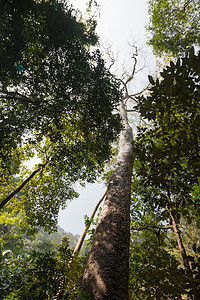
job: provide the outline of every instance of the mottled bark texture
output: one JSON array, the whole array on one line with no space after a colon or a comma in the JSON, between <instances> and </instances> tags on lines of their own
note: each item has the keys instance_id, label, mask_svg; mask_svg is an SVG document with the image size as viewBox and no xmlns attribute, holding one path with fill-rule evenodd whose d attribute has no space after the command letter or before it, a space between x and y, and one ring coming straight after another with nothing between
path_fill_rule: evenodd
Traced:
<instances>
[{"instance_id":1,"label":"mottled bark texture","mask_svg":"<svg viewBox=\"0 0 200 300\"><path fill-rule=\"evenodd\" d=\"M134 158L133 160L132 130L129 125L124 104L122 101L120 107L120 112L124 125L124 129L120 134L119 152L116 163L109 182L105 201L97 224L88 258L83 276L82 285L83 290L85 293L91 296L85 299L91 299L124 300L128 299L129 258L130 226L130 208L131 186L131 181Z\"/></svg>"}]
</instances>

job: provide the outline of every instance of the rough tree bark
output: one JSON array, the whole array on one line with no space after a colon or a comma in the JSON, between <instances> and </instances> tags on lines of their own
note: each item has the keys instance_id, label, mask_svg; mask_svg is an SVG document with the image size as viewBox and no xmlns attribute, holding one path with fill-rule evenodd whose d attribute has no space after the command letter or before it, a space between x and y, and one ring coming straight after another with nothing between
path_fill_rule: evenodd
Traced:
<instances>
[{"instance_id":1,"label":"rough tree bark","mask_svg":"<svg viewBox=\"0 0 200 300\"><path fill-rule=\"evenodd\" d=\"M105 200L97 225L88 257L82 281L82 288L85 293L90 295L91 299L95 299L124 300L128 299L129 256L130 226L130 209L131 187L131 180L134 160L132 138L133 140L132 130L128 121L123 99L120 104L120 112L124 126L120 136L119 151L115 166L110 178L108 186Z\"/></svg>"}]
</instances>

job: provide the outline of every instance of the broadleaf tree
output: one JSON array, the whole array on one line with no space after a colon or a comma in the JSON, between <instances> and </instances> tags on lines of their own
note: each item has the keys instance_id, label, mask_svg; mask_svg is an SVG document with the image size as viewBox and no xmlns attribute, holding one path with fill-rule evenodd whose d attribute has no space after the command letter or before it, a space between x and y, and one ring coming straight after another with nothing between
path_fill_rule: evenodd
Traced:
<instances>
[{"instance_id":1,"label":"broadleaf tree","mask_svg":"<svg viewBox=\"0 0 200 300\"><path fill-rule=\"evenodd\" d=\"M177 0L148 0L149 10L149 17L150 15L149 23L147 27L149 34L149 43L153 48L154 52L160 56L164 53L171 54L176 56L181 53L189 49L194 45L199 47L200 43L199 19L200 5L199 0L185 0L181 1Z\"/></svg>"},{"instance_id":2,"label":"broadleaf tree","mask_svg":"<svg viewBox=\"0 0 200 300\"><path fill-rule=\"evenodd\" d=\"M46 217L50 211L51 225L56 222L59 209L66 201L75 195L72 191L72 184L78 180L85 181L93 181L105 162L111 156L111 143L116 139L121 127L119 114L115 110L120 100L121 96L118 83L106 68L99 50L91 47L97 43L97 37L95 33L96 22L91 19L84 23L78 19L77 12L64 1L37 1L33 0L17 2L11 1L1 1L0 6L1 15L0 20L2 33L0 42L1 46L0 55L1 59L0 74L0 113L1 167L10 174L13 167L13 153L24 145L30 145L38 154L43 166L35 178L34 184L26 186L22 203L29 207L35 193L40 200L35 207L42 217L41 222L35 218L36 227L44 225ZM54 199L55 193L51 193L51 188L63 191ZM22 160L18 164L18 170L13 175L18 173ZM2 200L8 195L4 194L0 196ZM5 209L9 209L9 203Z\"/></svg>"},{"instance_id":3,"label":"broadleaf tree","mask_svg":"<svg viewBox=\"0 0 200 300\"><path fill-rule=\"evenodd\" d=\"M176 236L178 246L187 275L190 286L194 299L198 299L199 295L199 283L186 252L178 225L181 216L187 219L191 214L191 210L199 219L199 201L193 195L199 183L200 170L199 165L199 130L198 132L200 118L199 109L199 60L200 56L194 54L194 48L186 56L178 60L176 64L172 63L161 73L163 80L154 82L150 90L150 94L139 98L139 103L137 107L144 118L147 118L151 123L150 128L142 128L138 135L135 151L136 155L135 171L140 181L140 196L146 201L152 201L155 206L159 206L164 212L168 214L168 222L171 222L172 227Z\"/></svg>"},{"instance_id":4,"label":"broadleaf tree","mask_svg":"<svg viewBox=\"0 0 200 300\"><path fill-rule=\"evenodd\" d=\"M137 64L137 48L133 46L133 63L131 73L121 80L123 93L123 97L119 105L119 110L123 123L123 127L120 134L117 157L109 179L104 202L93 236L90 249L82 279L82 292L86 299L129 299L128 291L129 271L129 256L130 234L130 211L131 189L131 181L134 161L133 144L133 136L132 129L127 114L127 103L131 100L131 96L129 92L129 83L133 80Z\"/></svg>"}]
</instances>

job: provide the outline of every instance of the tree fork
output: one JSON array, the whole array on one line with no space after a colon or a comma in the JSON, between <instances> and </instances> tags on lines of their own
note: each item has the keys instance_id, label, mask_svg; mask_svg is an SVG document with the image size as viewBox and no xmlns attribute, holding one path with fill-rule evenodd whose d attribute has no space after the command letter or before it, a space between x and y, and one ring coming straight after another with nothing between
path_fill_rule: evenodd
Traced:
<instances>
[{"instance_id":1,"label":"tree fork","mask_svg":"<svg viewBox=\"0 0 200 300\"><path fill-rule=\"evenodd\" d=\"M120 135L119 150L115 166L110 178L107 190L106 197L95 231L82 280L82 288L83 292L90 295L91 299L98 300L102 299L117 300L128 299L129 258L130 226L130 209L131 187L131 180L134 160L132 138L133 140L132 130L128 121L124 101L121 101L120 106L120 112L123 122L124 128Z\"/></svg>"}]
</instances>

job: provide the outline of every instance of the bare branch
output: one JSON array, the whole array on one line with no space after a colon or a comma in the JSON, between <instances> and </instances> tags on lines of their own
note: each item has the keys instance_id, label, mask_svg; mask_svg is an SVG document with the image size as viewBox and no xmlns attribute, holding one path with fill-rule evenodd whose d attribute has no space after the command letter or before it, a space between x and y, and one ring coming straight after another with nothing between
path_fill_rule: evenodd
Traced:
<instances>
[{"instance_id":1,"label":"bare branch","mask_svg":"<svg viewBox=\"0 0 200 300\"><path fill-rule=\"evenodd\" d=\"M131 46L135 49L135 52L133 52L132 57L134 61L133 63L132 70L131 74L128 77L125 82L123 81L121 81L124 87L125 92L124 96L124 100L128 100L129 96L128 89L128 83L133 80L135 74L137 63L138 50L136 46L134 45Z\"/></svg>"},{"instance_id":2,"label":"bare branch","mask_svg":"<svg viewBox=\"0 0 200 300\"><path fill-rule=\"evenodd\" d=\"M107 43L107 46L104 46L102 40L101 42L102 46L106 54L110 61L110 63L108 67L108 70L111 71L111 69L114 65L118 59L118 52L117 54L113 52L112 48L113 48L111 44L109 43Z\"/></svg>"}]
</instances>

